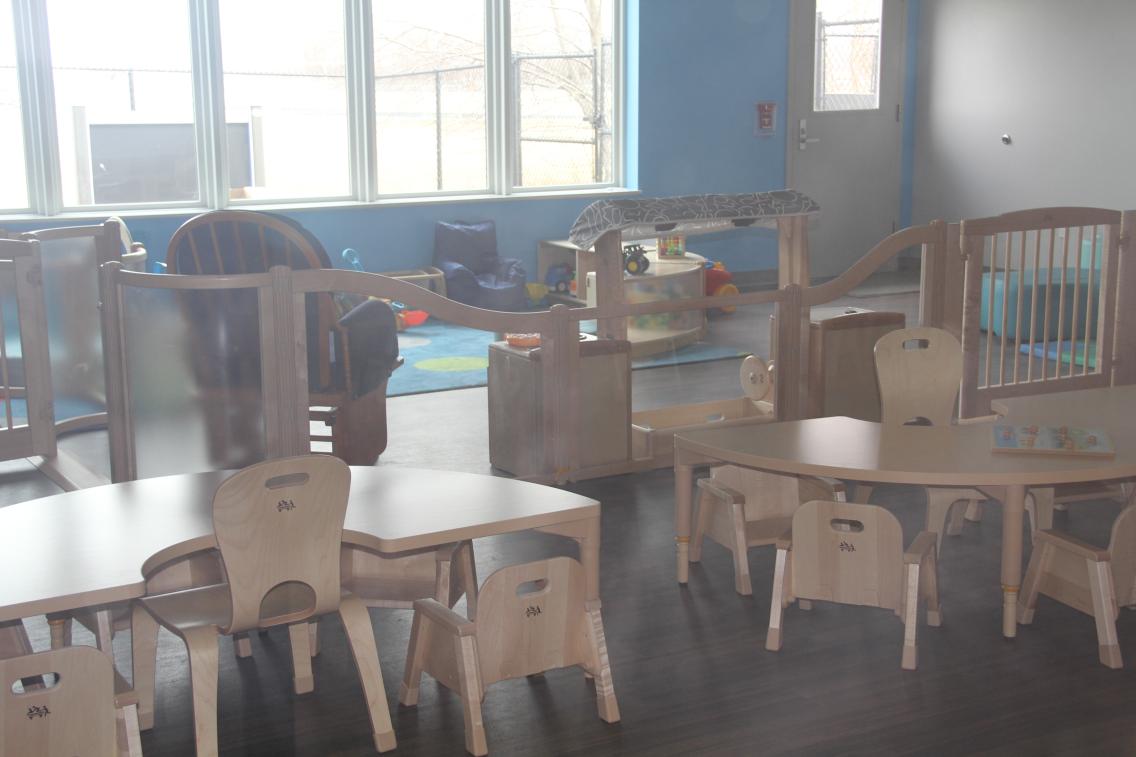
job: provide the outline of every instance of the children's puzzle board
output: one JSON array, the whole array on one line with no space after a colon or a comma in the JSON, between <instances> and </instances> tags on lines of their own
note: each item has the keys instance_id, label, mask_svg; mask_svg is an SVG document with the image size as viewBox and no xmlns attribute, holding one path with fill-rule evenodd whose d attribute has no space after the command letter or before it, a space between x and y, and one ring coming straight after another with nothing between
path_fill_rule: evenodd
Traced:
<instances>
[{"instance_id":1,"label":"children's puzzle board","mask_svg":"<svg viewBox=\"0 0 1136 757\"><path fill-rule=\"evenodd\" d=\"M1097 429L1063 426L1015 425L996 424L993 428L992 450L996 452L1048 454L1110 456L1115 454L1115 449L1107 432Z\"/></svg>"}]
</instances>

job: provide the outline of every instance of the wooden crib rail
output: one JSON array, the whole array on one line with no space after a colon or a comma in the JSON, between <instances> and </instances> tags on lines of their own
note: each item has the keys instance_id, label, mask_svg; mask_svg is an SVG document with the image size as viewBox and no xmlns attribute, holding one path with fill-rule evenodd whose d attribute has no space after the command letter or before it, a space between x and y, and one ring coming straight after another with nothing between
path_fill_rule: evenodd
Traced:
<instances>
[{"instance_id":1,"label":"wooden crib rail","mask_svg":"<svg viewBox=\"0 0 1136 757\"><path fill-rule=\"evenodd\" d=\"M965 266L963 327L964 373L960 411L964 417L985 414L993 398L1111 385L1118 336L1127 339L1117 308L1120 295L1122 212L1095 208L1041 208L986 218L965 220L960 224L959 243Z\"/></svg>"}]
</instances>

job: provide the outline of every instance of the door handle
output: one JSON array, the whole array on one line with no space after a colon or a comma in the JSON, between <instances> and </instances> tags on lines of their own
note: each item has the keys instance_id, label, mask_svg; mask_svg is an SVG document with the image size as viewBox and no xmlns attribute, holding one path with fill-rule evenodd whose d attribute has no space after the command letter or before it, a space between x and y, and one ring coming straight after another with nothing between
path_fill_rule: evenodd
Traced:
<instances>
[{"instance_id":1,"label":"door handle","mask_svg":"<svg viewBox=\"0 0 1136 757\"><path fill-rule=\"evenodd\" d=\"M815 137L811 138L807 136L807 126L806 119L800 119L798 137L799 150L804 151L808 144L820 142L820 139Z\"/></svg>"}]
</instances>

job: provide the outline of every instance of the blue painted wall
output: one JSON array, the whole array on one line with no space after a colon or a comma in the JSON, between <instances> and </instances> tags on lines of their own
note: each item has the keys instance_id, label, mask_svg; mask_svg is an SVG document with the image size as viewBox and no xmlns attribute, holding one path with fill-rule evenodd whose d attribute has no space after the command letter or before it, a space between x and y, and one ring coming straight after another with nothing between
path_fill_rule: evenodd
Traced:
<instances>
[{"instance_id":1,"label":"blue painted wall","mask_svg":"<svg viewBox=\"0 0 1136 757\"><path fill-rule=\"evenodd\" d=\"M629 0L630 73L629 183L647 197L710 192L746 192L782 188L785 180L784 127L787 87L789 0ZM493 219L497 224L501 254L522 259L534 275L537 240L564 238L575 218L592 198L499 199L392 206L368 206L287 211L319 237L334 259L345 246L357 249L366 269L377 271L407 268L428 264L432 256L433 223L438 220ZM732 270L766 269L776 266L776 243L771 232L750 231L697 238L690 248L726 262ZM131 231L158 258L163 257L170 235L191 213L171 216L126 216ZM769 99L778 103L777 131L774 136L754 137L755 102ZM32 222L4 222L6 228L20 230L84 222L49 219Z\"/></svg>"}]
</instances>

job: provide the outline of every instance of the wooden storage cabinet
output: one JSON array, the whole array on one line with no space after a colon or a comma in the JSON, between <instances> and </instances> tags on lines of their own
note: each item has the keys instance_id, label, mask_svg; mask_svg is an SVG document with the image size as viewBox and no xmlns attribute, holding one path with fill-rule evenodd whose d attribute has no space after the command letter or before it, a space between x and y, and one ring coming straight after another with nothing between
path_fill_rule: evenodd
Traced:
<instances>
[{"instance_id":1,"label":"wooden storage cabinet","mask_svg":"<svg viewBox=\"0 0 1136 757\"><path fill-rule=\"evenodd\" d=\"M905 327L905 315L897 312L878 312L852 307L814 307L811 312L810 346L809 405L811 417L846 416L878 422L881 414L880 399L875 367L874 344L885 334Z\"/></svg>"},{"instance_id":2,"label":"wooden storage cabinet","mask_svg":"<svg viewBox=\"0 0 1136 757\"><path fill-rule=\"evenodd\" d=\"M897 312L876 312L861 307L812 307L810 317L808 393L807 417L844 416L878 422L881 416L880 399L874 360L874 344L885 334L905 327L905 315ZM771 333L775 341L777 331L774 324Z\"/></svg>"},{"instance_id":3,"label":"wooden storage cabinet","mask_svg":"<svg viewBox=\"0 0 1136 757\"><path fill-rule=\"evenodd\" d=\"M488 386L490 463L495 467L519 476L542 473L544 461L542 410L544 399L542 381L541 348L515 348L504 342L494 342L489 348ZM630 456L630 343L620 340L598 340L593 337L580 342L579 424L580 468L628 461Z\"/></svg>"}]
</instances>

